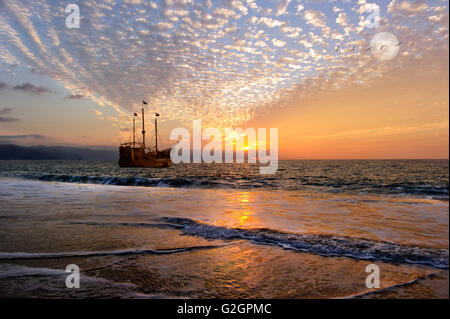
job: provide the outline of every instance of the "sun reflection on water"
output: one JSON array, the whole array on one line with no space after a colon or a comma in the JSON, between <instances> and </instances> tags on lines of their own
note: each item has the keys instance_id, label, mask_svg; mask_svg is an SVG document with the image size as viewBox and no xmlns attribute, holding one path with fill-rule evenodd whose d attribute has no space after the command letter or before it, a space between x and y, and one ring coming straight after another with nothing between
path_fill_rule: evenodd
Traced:
<instances>
[{"instance_id":1,"label":"sun reflection on water","mask_svg":"<svg viewBox=\"0 0 450 319\"><path fill-rule=\"evenodd\" d=\"M228 202L230 205L230 210L227 211L225 215L227 220L223 221L223 226L242 227L249 227L256 222L255 213L251 208L255 200L254 196L251 192L243 191L228 198Z\"/></svg>"}]
</instances>

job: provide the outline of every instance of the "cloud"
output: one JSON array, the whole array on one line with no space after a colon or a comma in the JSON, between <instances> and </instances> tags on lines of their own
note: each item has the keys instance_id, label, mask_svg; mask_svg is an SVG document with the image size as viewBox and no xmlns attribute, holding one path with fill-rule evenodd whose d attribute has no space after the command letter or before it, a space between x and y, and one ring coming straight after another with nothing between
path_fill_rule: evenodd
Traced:
<instances>
[{"instance_id":1,"label":"cloud","mask_svg":"<svg viewBox=\"0 0 450 319\"><path fill-rule=\"evenodd\" d=\"M44 87L40 86L36 86L30 83L22 83L24 84L14 86L13 89L15 90L22 91L38 95L45 93L51 93L52 91Z\"/></svg>"},{"instance_id":2,"label":"cloud","mask_svg":"<svg viewBox=\"0 0 450 319\"><path fill-rule=\"evenodd\" d=\"M276 11L276 15L279 16L285 14L286 11L291 0L279 0L278 7L277 5Z\"/></svg>"},{"instance_id":3,"label":"cloud","mask_svg":"<svg viewBox=\"0 0 450 319\"><path fill-rule=\"evenodd\" d=\"M367 3L366 0L361 0L357 2L360 5L358 10L357 10L359 14L375 12L375 11L379 11L380 7L378 4L374 3ZM396 0L392 0L394 1Z\"/></svg>"},{"instance_id":4,"label":"cloud","mask_svg":"<svg viewBox=\"0 0 450 319\"><path fill-rule=\"evenodd\" d=\"M229 18L235 15L236 13L236 12L230 9L222 8L216 8L213 13L218 16L223 16L227 18Z\"/></svg>"},{"instance_id":5,"label":"cloud","mask_svg":"<svg viewBox=\"0 0 450 319\"><path fill-rule=\"evenodd\" d=\"M272 38L272 42L274 46L281 47L285 46L286 42L274 38L273 40Z\"/></svg>"},{"instance_id":6,"label":"cloud","mask_svg":"<svg viewBox=\"0 0 450 319\"><path fill-rule=\"evenodd\" d=\"M310 24L316 27L325 27L326 25L326 18L325 14L319 11L311 10L305 10L303 16L306 21L307 24Z\"/></svg>"},{"instance_id":7,"label":"cloud","mask_svg":"<svg viewBox=\"0 0 450 319\"><path fill-rule=\"evenodd\" d=\"M0 122L6 123L11 122L16 122L20 120L16 118L12 118L0 116Z\"/></svg>"},{"instance_id":8,"label":"cloud","mask_svg":"<svg viewBox=\"0 0 450 319\"><path fill-rule=\"evenodd\" d=\"M75 100L85 99L84 98L86 97L82 94L72 94L65 96L64 99Z\"/></svg>"},{"instance_id":9,"label":"cloud","mask_svg":"<svg viewBox=\"0 0 450 319\"><path fill-rule=\"evenodd\" d=\"M342 26L345 27L349 26L348 25L348 19L346 13L340 12L342 13L339 13L337 20L336 18L336 23L337 23Z\"/></svg>"},{"instance_id":10,"label":"cloud","mask_svg":"<svg viewBox=\"0 0 450 319\"><path fill-rule=\"evenodd\" d=\"M13 111L12 110L11 108L2 108L4 109L0 109L0 115L4 115L9 113Z\"/></svg>"},{"instance_id":11,"label":"cloud","mask_svg":"<svg viewBox=\"0 0 450 319\"><path fill-rule=\"evenodd\" d=\"M347 14L344 12L340 12L336 20L336 23L343 27L346 35L348 35L352 28L349 26L350 24Z\"/></svg>"},{"instance_id":12,"label":"cloud","mask_svg":"<svg viewBox=\"0 0 450 319\"><path fill-rule=\"evenodd\" d=\"M355 137L359 138L372 136L395 135L411 133L435 130L448 129L449 125L449 121L444 121L440 122L428 123L418 125L410 126L389 126L366 129L347 131L338 132L331 135L297 136L296 139L312 138L319 139L327 138L346 137Z\"/></svg>"},{"instance_id":13,"label":"cloud","mask_svg":"<svg viewBox=\"0 0 450 319\"><path fill-rule=\"evenodd\" d=\"M22 134L20 135L0 135L0 139L24 139L29 138L42 139L47 138L43 135L37 134Z\"/></svg>"},{"instance_id":14,"label":"cloud","mask_svg":"<svg viewBox=\"0 0 450 319\"><path fill-rule=\"evenodd\" d=\"M263 17L258 20L258 23L263 24L270 28L272 28L282 26L286 23L284 22L279 20L273 19L269 17Z\"/></svg>"},{"instance_id":15,"label":"cloud","mask_svg":"<svg viewBox=\"0 0 450 319\"><path fill-rule=\"evenodd\" d=\"M298 37L299 35L302 30L300 27L290 27L286 26L282 28L282 31L287 35L285 36L291 38L295 37Z\"/></svg>"},{"instance_id":16,"label":"cloud","mask_svg":"<svg viewBox=\"0 0 450 319\"><path fill-rule=\"evenodd\" d=\"M2 108L4 109L0 109L0 122L6 123L9 122L16 122L20 120L16 118L7 117L3 116L6 115L12 112L12 109L10 108Z\"/></svg>"},{"instance_id":17,"label":"cloud","mask_svg":"<svg viewBox=\"0 0 450 319\"><path fill-rule=\"evenodd\" d=\"M426 2L419 1L415 2L405 1L398 1L394 0L389 4L387 12L388 11L390 13L397 12L416 13L423 12L428 10L429 6Z\"/></svg>"},{"instance_id":18,"label":"cloud","mask_svg":"<svg viewBox=\"0 0 450 319\"><path fill-rule=\"evenodd\" d=\"M248 11L248 8L240 1L234 0L231 2L231 6L234 8L239 10L243 15L247 15Z\"/></svg>"}]
</instances>

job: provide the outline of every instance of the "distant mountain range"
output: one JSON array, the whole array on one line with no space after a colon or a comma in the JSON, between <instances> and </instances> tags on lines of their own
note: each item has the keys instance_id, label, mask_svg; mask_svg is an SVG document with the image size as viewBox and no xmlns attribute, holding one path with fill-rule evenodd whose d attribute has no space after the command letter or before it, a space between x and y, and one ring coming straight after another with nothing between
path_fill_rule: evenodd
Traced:
<instances>
[{"instance_id":1,"label":"distant mountain range","mask_svg":"<svg viewBox=\"0 0 450 319\"><path fill-rule=\"evenodd\" d=\"M53 146L31 146L27 147L11 144L0 144L0 160L118 160L118 151L112 150L102 150L85 148L75 147Z\"/></svg>"}]
</instances>

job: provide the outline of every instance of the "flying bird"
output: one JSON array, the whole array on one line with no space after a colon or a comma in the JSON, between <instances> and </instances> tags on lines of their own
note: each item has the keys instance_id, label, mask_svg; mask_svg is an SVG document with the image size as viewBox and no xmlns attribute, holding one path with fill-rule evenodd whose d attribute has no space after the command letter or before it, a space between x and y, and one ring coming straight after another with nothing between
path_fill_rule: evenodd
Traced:
<instances>
[{"instance_id":1,"label":"flying bird","mask_svg":"<svg viewBox=\"0 0 450 319\"><path fill-rule=\"evenodd\" d=\"M341 46L338 45L335 50L338 51L339 51L339 47Z\"/></svg>"},{"instance_id":2,"label":"flying bird","mask_svg":"<svg viewBox=\"0 0 450 319\"><path fill-rule=\"evenodd\" d=\"M382 45L380 48L381 51L385 46L386 45Z\"/></svg>"},{"instance_id":3,"label":"flying bird","mask_svg":"<svg viewBox=\"0 0 450 319\"><path fill-rule=\"evenodd\" d=\"M397 47L401 45L402 43L403 42L399 42L396 46Z\"/></svg>"},{"instance_id":4,"label":"flying bird","mask_svg":"<svg viewBox=\"0 0 450 319\"><path fill-rule=\"evenodd\" d=\"M413 40L410 44L410 46L413 46L415 42Z\"/></svg>"},{"instance_id":5,"label":"flying bird","mask_svg":"<svg viewBox=\"0 0 450 319\"><path fill-rule=\"evenodd\" d=\"M372 49L372 47L370 47L365 51L368 51Z\"/></svg>"},{"instance_id":6,"label":"flying bird","mask_svg":"<svg viewBox=\"0 0 450 319\"><path fill-rule=\"evenodd\" d=\"M357 46L353 46L352 51L354 51L356 47Z\"/></svg>"}]
</instances>

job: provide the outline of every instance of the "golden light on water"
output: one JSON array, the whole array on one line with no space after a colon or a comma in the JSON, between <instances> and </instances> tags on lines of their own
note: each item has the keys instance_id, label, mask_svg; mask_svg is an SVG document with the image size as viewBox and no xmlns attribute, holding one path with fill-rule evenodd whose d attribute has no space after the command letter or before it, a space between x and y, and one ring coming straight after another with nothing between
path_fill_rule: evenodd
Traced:
<instances>
[{"instance_id":1,"label":"golden light on water","mask_svg":"<svg viewBox=\"0 0 450 319\"><path fill-rule=\"evenodd\" d=\"M240 200L242 205L244 205L249 202L249 196L250 196L249 192L242 192L241 195Z\"/></svg>"},{"instance_id":2,"label":"golden light on water","mask_svg":"<svg viewBox=\"0 0 450 319\"><path fill-rule=\"evenodd\" d=\"M256 222L255 213L251 208L252 204L254 200L251 193L246 191L243 191L238 194L234 193L234 196L229 197L227 201L232 208L225 213L226 220L218 222L221 225L235 227L246 227Z\"/></svg>"}]
</instances>

